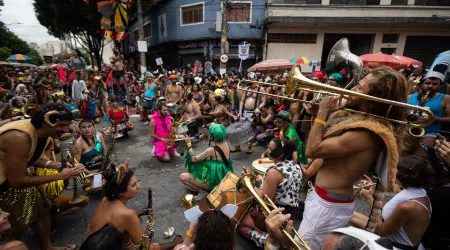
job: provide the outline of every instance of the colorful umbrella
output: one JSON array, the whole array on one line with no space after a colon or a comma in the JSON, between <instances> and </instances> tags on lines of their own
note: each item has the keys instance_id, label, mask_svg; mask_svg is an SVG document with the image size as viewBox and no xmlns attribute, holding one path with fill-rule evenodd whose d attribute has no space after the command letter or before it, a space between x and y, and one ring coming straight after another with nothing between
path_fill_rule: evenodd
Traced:
<instances>
[{"instance_id":1,"label":"colorful umbrella","mask_svg":"<svg viewBox=\"0 0 450 250\"><path fill-rule=\"evenodd\" d=\"M419 61L409 57L397 55L393 54L392 56L402 61L406 66L407 67L419 68L422 67L423 63Z\"/></svg>"},{"instance_id":2,"label":"colorful umbrella","mask_svg":"<svg viewBox=\"0 0 450 250\"><path fill-rule=\"evenodd\" d=\"M391 55L384 54L380 52L380 53L371 54L367 54L360 56L360 57L363 62L364 67L375 68L375 67L384 66L388 66L394 68L405 68L406 66L403 62L403 61Z\"/></svg>"},{"instance_id":3,"label":"colorful umbrella","mask_svg":"<svg viewBox=\"0 0 450 250\"><path fill-rule=\"evenodd\" d=\"M288 69L292 68L295 64L292 63L287 60L283 59L272 59L270 60L266 60L258 63L249 68L248 71L265 71L283 69Z\"/></svg>"},{"instance_id":4,"label":"colorful umbrella","mask_svg":"<svg viewBox=\"0 0 450 250\"><path fill-rule=\"evenodd\" d=\"M291 63L296 64L309 64L310 62L310 60L305 57L301 56L296 56L298 57L294 57L288 61Z\"/></svg>"},{"instance_id":5,"label":"colorful umbrella","mask_svg":"<svg viewBox=\"0 0 450 250\"><path fill-rule=\"evenodd\" d=\"M31 60L33 59L28 56L21 54L16 54L11 56L6 60L11 61L22 61Z\"/></svg>"}]
</instances>

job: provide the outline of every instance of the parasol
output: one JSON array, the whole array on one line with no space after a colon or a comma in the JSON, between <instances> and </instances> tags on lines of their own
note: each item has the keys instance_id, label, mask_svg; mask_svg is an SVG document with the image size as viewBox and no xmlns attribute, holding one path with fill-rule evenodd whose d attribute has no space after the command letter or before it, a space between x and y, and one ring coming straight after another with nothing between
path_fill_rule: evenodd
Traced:
<instances>
[{"instance_id":1,"label":"parasol","mask_svg":"<svg viewBox=\"0 0 450 250\"><path fill-rule=\"evenodd\" d=\"M422 67L423 63L422 62L409 57L397 55L393 54L392 56L402 61L406 66L407 67L419 68Z\"/></svg>"},{"instance_id":2,"label":"parasol","mask_svg":"<svg viewBox=\"0 0 450 250\"><path fill-rule=\"evenodd\" d=\"M291 63L296 64L309 64L310 62L311 61L307 58L302 56L297 56L292 58L288 61Z\"/></svg>"},{"instance_id":3,"label":"parasol","mask_svg":"<svg viewBox=\"0 0 450 250\"><path fill-rule=\"evenodd\" d=\"M270 59L272 60L267 60L257 63L248 69L248 71L265 71L283 69L288 69L292 68L295 64L292 63L287 60L283 59Z\"/></svg>"},{"instance_id":4,"label":"parasol","mask_svg":"<svg viewBox=\"0 0 450 250\"><path fill-rule=\"evenodd\" d=\"M33 59L29 57L29 56L21 54L16 54L11 56L6 60L11 61L22 61L31 60Z\"/></svg>"},{"instance_id":5,"label":"parasol","mask_svg":"<svg viewBox=\"0 0 450 250\"><path fill-rule=\"evenodd\" d=\"M388 66L396 69L397 68L405 68L406 66L403 62L403 61L391 55L385 54L381 53L370 54L366 54L361 56L360 57L363 62L364 67L375 68L375 67L384 66Z\"/></svg>"}]
</instances>

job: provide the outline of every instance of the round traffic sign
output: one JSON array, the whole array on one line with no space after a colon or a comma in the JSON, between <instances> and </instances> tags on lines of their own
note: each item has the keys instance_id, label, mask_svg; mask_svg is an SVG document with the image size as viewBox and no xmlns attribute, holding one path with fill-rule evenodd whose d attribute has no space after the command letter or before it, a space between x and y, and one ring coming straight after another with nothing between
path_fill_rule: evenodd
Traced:
<instances>
[{"instance_id":1,"label":"round traffic sign","mask_svg":"<svg viewBox=\"0 0 450 250\"><path fill-rule=\"evenodd\" d=\"M221 56L220 54L220 59L221 63L225 63L224 64L228 62L229 59L227 54L222 54Z\"/></svg>"}]
</instances>

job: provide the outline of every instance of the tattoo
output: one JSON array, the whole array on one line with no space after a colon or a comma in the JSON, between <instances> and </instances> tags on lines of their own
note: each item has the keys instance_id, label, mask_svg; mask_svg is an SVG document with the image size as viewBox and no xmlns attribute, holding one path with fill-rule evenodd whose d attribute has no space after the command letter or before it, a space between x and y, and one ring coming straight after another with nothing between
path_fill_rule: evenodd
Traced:
<instances>
[{"instance_id":1,"label":"tattoo","mask_svg":"<svg viewBox=\"0 0 450 250\"><path fill-rule=\"evenodd\" d=\"M199 161L201 161L207 158L208 156L209 158L209 153L207 148L206 150L199 154L200 155L195 156L195 159Z\"/></svg>"}]
</instances>

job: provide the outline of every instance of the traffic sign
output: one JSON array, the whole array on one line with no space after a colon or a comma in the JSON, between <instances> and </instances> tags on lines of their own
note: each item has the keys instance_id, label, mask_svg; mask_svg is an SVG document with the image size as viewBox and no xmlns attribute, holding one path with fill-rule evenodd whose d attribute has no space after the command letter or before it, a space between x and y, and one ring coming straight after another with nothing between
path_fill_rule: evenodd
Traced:
<instances>
[{"instance_id":1,"label":"traffic sign","mask_svg":"<svg viewBox=\"0 0 450 250\"><path fill-rule=\"evenodd\" d=\"M220 59L221 63L226 64L227 63L229 59L227 54L222 54L221 56L220 54Z\"/></svg>"}]
</instances>

